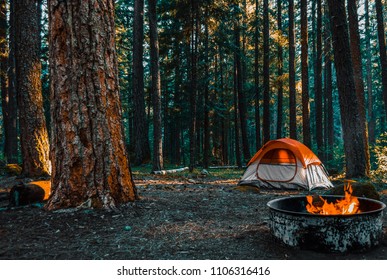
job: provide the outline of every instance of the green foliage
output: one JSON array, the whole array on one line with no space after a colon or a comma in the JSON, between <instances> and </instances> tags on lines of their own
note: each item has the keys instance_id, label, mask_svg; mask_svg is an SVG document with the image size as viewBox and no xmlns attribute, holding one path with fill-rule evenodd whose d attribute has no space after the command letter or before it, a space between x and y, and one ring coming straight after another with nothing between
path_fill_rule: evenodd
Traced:
<instances>
[{"instance_id":1,"label":"green foliage","mask_svg":"<svg viewBox=\"0 0 387 280\"><path fill-rule=\"evenodd\" d=\"M379 138L376 141L376 143L373 148L373 154L375 158L376 168L372 173L373 176L382 180L387 180L387 132L381 134Z\"/></svg>"}]
</instances>

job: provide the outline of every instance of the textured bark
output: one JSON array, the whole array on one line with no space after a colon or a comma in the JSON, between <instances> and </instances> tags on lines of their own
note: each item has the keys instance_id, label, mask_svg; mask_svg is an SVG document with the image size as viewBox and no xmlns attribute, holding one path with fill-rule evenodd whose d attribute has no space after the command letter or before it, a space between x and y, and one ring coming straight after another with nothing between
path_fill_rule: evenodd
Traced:
<instances>
[{"instance_id":1,"label":"textured bark","mask_svg":"<svg viewBox=\"0 0 387 280\"><path fill-rule=\"evenodd\" d=\"M363 131L364 143L364 149L366 157L366 163L367 165L366 174L368 177L370 170L370 157L368 139L368 133L366 115L365 105L364 90L364 86L362 68L362 58L360 46L361 43L360 40L359 26L357 10L357 0L347 0L347 5L349 25L350 42L352 62L353 63L356 94L358 103L358 108L360 115L360 121L359 125Z\"/></svg>"},{"instance_id":2,"label":"textured bark","mask_svg":"<svg viewBox=\"0 0 387 280\"><path fill-rule=\"evenodd\" d=\"M17 96L16 88L15 57L15 24L14 1L12 0L10 1L9 32L9 43L8 66L8 86L7 91L8 95L7 104L7 116L9 127L5 128L5 148L6 152L5 155L9 163L18 163L18 149L19 145L18 134L17 127L18 129L18 119Z\"/></svg>"},{"instance_id":3,"label":"textured bark","mask_svg":"<svg viewBox=\"0 0 387 280\"><path fill-rule=\"evenodd\" d=\"M134 150L135 154L133 160L135 165L138 165L149 162L151 158L149 140L148 126L145 108L144 85L143 53L143 45L144 37L143 24L144 0L135 0L134 3L133 47L133 87L134 119Z\"/></svg>"},{"instance_id":4,"label":"textured bark","mask_svg":"<svg viewBox=\"0 0 387 280\"><path fill-rule=\"evenodd\" d=\"M290 138L297 140L297 130L296 109L296 98L295 75L295 45L294 22L294 0L289 0L288 9L289 25L288 29L289 37L289 122Z\"/></svg>"},{"instance_id":5,"label":"textured bark","mask_svg":"<svg viewBox=\"0 0 387 280\"><path fill-rule=\"evenodd\" d=\"M386 118L387 116L387 56L386 51L385 30L384 26L383 7L381 1L382 0L375 0L375 4L377 21L377 25L378 37L379 45L380 59L382 71L382 89Z\"/></svg>"},{"instance_id":6,"label":"textured bark","mask_svg":"<svg viewBox=\"0 0 387 280\"><path fill-rule=\"evenodd\" d=\"M189 139L190 144L189 148L190 156L189 169L192 173L196 164L196 148L197 142L196 138L197 128L197 110L198 80L197 76L198 66L198 51L199 19L199 4L195 1L191 0L191 38L190 42L191 46L190 51L191 68L190 75L191 73L190 81L191 85L190 100L190 124Z\"/></svg>"},{"instance_id":7,"label":"textured bark","mask_svg":"<svg viewBox=\"0 0 387 280\"><path fill-rule=\"evenodd\" d=\"M270 138L270 127L271 123L270 110L270 64L269 49L270 51L269 42L269 17L268 4L268 0L264 0L263 5L263 19L264 23L263 30L263 86L263 143L269 142Z\"/></svg>"},{"instance_id":8,"label":"textured bark","mask_svg":"<svg viewBox=\"0 0 387 280\"><path fill-rule=\"evenodd\" d=\"M156 6L157 0L149 0L149 17L150 39L151 72L152 82L152 91L153 113L153 158L152 160L153 164L152 171L163 170L163 155L162 132L161 103L161 82L159 66L159 45L158 40L157 21L157 17Z\"/></svg>"},{"instance_id":9,"label":"textured bark","mask_svg":"<svg viewBox=\"0 0 387 280\"><path fill-rule=\"evenodd\" d=\"M121 119L121 105L119 97L117 60L115 46L114 5L113 0L63 1L49 1L49 60L51 80L51 84L52 148L51 152L53 168L52 177L52 193L46 206L50 211L59 208L77 207L88 201L92 207L113 209L119 204L137 199L136 191L132 178L127 154L124 142L124 134Z\"/></svg>"},{"instance_id":10,"label":"textured bark","mask_svg":"<svg viewBox=\"0 0 387 280\"><path fill-rule=\"evenodd\" d=\"M315 110L316 132L317 155L323 159L324 142L323 127L323 108L322 85L322 9L321 0L317 0L317 13L316 36L316 46L315 69L314 81L315 99Z\"/></svg>"},{"instance_id":11,"label":"textured bark","mask_svg":"<svg viewBox=\"0 0 387 280\"><path fill-rule=\"evenodd\" d=\"M243 82L243 66L242 59L243 59L242 55L243 53L240 44L240 24L238 19L235 19L234 28L235 55L236 71L237 86L238 104L239 117L240 129L242 141L242 147L243 155L245 160L250 160L249 142L248 140L247 125L248 116L247 112L246 99L244 91Z\"/></svg>"},{"instance_id":12,"label":"textured bark","mask_svg":"<svg viewBox=\"0 0 387 280\"><path fill-rule=\"evenodd\" d=\"M325 108L325 131L326 145L325 149L326 153L325 160L333 160L334 131L334 120L332 86L332 67L331 40L331 36L329 28L329 20L324 21L324 86ZM328 11L325 6L324 14L327 15Z\"/></svg>"},{"instance_id":13,"label":"textured bark","mask_svg":"<svg viewBox=\"0 0 387 280\"><path fill-rule=\"evenodd\" d=\"M11 76L12 78L12 82L9 78L9 69L15 70L14 63L14 47L10 48L7 43L7 30L8 26L7 21L7 16L6 1L2 0L0 3L0 74L1 86L2 106L4 141L4 155L7 163L17 163L17 149L18 145L17 134L17 103L13 72ZM12 31L9 36L10 40L10 44L14 42L14 24L12 24ZM14 13L9 17L12 21L14 18ZM13 8L12 1L11 4Z\"/></svg>"},{"instance_id":14,"label":"textured bark","mask_svg":"<svg viewBox=\"0 0 387 280\"><path fill-rule=\"evenodd\" d=\"M302 109L303 131L303 142L306 146L311 147L310 119L309 96L309 80L308 57L308 28L307 5L307 0L300 0L301 6L301 68L302 90Z\"/></svg>"},{"instance_id":15,"label":"textured bark","mask_svg":"<svg viewBox=\"0 0 387 280\"><path fill-rule=\"evenodd\" d=\"M209 110L210 106L209 101L209 31L208 22L205 22L204 46L205 50L204 51L204 80L205 78L204 87L204 128L203 126L204 132L204 136L203 157L203 167L207 169L209 165L210 149L210 129ZM205 17L207 20L209 16L208 11L208 7L206 7Z\"/></svg>"},{"instance_id":16,"label":"textured bark","mask_svg":"<svg viewBox=\"0 0 387 280\"><path fill-rule=\"evenodd\" d=\"M234 103L234 120L235 132L234 136L235 146L235 157L237 166L241 168L242 166L242 162L240 148L240 138L239 125L240 119L239 121L238 107L239 109L238 102L238 96L237 75L236 54L234 54L234 64L233 79L233 83Z\"/></svg>"},{"instance_id":17,"label":"textured bark","mask_svg":"<svg viewBox=\"0 0 387 280\"><path fill-rule=\"evenodd\" d=\"M256 137L256 150L258 151L261 147L261 129L260 106L260 96L259 81L260 83L259 76L259 21L259 1L255 0L255 18L256 22L255 26L254 47L254 80L255 102L255 123L256 127L255 131Z\"/></svg>"},{"instance_id":18,"label":"textured bark","mask_svg":"<svg viewBox=\"0 0 387 280\"><path fill-rule=\"evenodd\" d=\"M20 135L23 164L23 175L30 177L36 177L49 175L51 171L49 156L49 142L43 108L42 87L40 77L41 73L40 50L40 42L39 23L40 19L38 15L37 4L37 0L28 0L24 1L14 1L15 17L15 45L17 46L15 50L16 68L16 85L18 96L20 127Z\"/></svg>"},{"instance_id":19,"label":"textured bark","mask_svg":"<svg viewBox=\"0 0 387 280\"><path fill-rule=\"evenodd\" d=\"M376 141L375 130L376 124L375 115L373 111L373 97L372 90L373 92L372 77L372 66L371 55L372 57L371 48L370 22L369 11L369 0L365 0L364 8L366 13L364 14L365 20L365 44L366 52L365 50L366 58L366 80L367 88L368 122L368 126L369 142L373 145Z\"/></svg>"},{"instance_id":20,"label":"textured bark","mask_svg":"<svg viewBox=\"0 0 387 280\"><path fill-rule=\"evenodd\" d=\"M278 64L277 73L280 78L278 82L277 103L277 139L281 138L283 137L282 133L283 117L283 84L282 80L283 70L283 48L280 42L277 48L278 56ZM278 29L281 33L282 35L282 0L277 0L277 24Z\"/></svg>"},{"instance_id":21,"label":"textured bark","mask_svg":"<svg viewBox=\"0 0 387 280\"><path fill-rule=\"evenodd\" d=\"M345 0L328 0L330 20L331 20L331 27L333 42L333 46L339 96L340 109L343 132L345 157L346 157L346 174L347 178L359 177L363 177L367 175L367 170L366 157L364 149L364 132L359 124L361 120L356 92L351 54L348 31L348 24L346 20L345 4Z\"/></svg>"}]
</instances>

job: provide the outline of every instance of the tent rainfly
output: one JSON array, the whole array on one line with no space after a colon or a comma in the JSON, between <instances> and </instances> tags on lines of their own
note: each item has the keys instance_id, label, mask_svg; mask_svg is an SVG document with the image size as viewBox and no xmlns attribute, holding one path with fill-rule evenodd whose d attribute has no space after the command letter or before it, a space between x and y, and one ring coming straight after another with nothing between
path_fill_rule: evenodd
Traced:
<instances>
[{"instance_id":1,"label":"tent rainfly","mask_svg":"<svg viewBox=\"0 0 387 280\"><path fill-rule=\"evenodd\" d=\"M253 157L249 162L246 170L238 185L250 185L262 188L287 189L302 189L311 190L317 188L331 188L333 186L329 179L326 171L322 163L316 155L305 145L295 140L287 138L272 140L266 143Z\"/></svg>"}]
</instances>

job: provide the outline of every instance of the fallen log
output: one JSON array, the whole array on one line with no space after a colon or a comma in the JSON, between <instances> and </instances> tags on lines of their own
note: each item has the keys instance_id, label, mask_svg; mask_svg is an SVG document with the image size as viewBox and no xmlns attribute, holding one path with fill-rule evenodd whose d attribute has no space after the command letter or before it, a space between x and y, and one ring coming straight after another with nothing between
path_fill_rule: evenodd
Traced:
<instances>
[{"instance_id":1,"label":"fallen log","mask_svg":"<svg viewBox=\"0 0 387 280\"><path fill-rule=\"evenodd\" d=\"M153 174L158 174L163 175L167 174L172 173L182 172L189 169L188 167L182 167L184 168L172 169L168 170L152 171Z\"/></svg>"},{"instance_id":2,"label":"fallen log","mask_svg":"<svg viewBox=\"0 0 387 280\"><path fill-rule=\"evenodd\" d=\"M235 166L210 166L209 169L238 169L241 167ZM242 166L242 168L246 168L246 166Z\"/></svg>"}]
</instances>

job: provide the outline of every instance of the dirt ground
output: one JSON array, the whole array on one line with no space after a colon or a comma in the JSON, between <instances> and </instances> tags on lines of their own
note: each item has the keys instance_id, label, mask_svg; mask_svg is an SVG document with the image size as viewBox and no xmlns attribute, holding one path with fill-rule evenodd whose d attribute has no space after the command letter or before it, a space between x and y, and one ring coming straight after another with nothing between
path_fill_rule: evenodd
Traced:
<instances>
[{"instance_id":1,"label":"dirt ground","mask_svg":"<svg viewBox=\"0 0 387 280\"><path fill-rule=\"evenodd\" d=\"M125 259L184 260L207 259L219 260L226 259L248 260L321 259L387 259L387 215L383 216L384 235L380 245L366 252L343 254L322 253L289 247L274 239L268 225L268 210L266 203L274 198L298 194L294 192L242 191L235 189L237 181L213 178L201 178L189 181L183 178L166 179L161 176L149 176L135 179L141 200L121 207L119 212L111 212L90 209L66 210L51 212L44 211L39 205L7 209L6 204L4 183L0 203L0 255L0 259L36 259L40 260L49 259ZM382 194L382 201L387 204L387 194Z\"/></svg>"}]
</instances>

